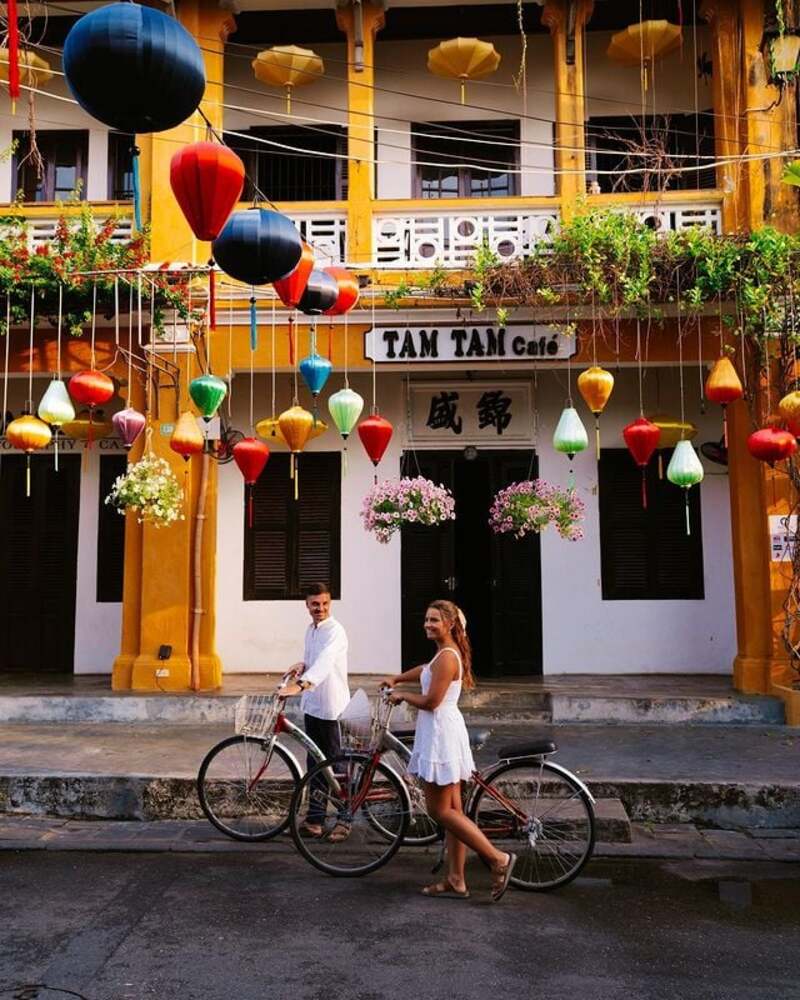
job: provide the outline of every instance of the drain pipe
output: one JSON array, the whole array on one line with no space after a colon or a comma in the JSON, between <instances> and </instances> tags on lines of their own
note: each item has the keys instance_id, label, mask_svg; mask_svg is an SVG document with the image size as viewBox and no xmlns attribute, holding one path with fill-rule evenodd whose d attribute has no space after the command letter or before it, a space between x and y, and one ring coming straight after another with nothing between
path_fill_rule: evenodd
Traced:
<instances>
[{"instance_id":1,"label":"drain pipe","mask_svg":"<svg viewBox=\"0 0 800 1000\"><path fill-rule=\"evenodd\" d=\"M208 451L204 450L201 461L201 476L198 493L193 542L193 574L194 578L191 635L191 673L190 686L193 691L200 690L200 636L201 618L204 613L202 587L202 554L204 523L206 519L206 507L210 458Z\"/></svg>"},{"instance_id":2,"label":"drain pipe","mask_svg":"<svg viewBox=\"0 0 800 1000\"><path fill-rule=\"evenodd\" d=\"M354 19L354 68L356 72L363 72L364 68L364 40L363 17L363 9L361 0L352 0Z\"/></svg>"}]
</instances>

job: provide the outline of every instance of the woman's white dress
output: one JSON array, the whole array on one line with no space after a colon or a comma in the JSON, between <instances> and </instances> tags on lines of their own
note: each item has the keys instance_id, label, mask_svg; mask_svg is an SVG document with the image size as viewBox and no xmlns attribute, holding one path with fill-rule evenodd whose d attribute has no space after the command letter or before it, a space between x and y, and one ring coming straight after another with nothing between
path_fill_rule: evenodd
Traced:
<instances>
[{"instance_id":1,"label":"woman's white dress","mask_svg":"<svg viewBox=\"0 0 800 1000\"><path fill-rule=\"evenodd\" d=\"M475 768L465 721L458 707L458 701L461 693L463 668L458 649L447 647L458 658L459 666L458 678L450 683L444 698L438 707L432 711L419 709L418 713L414 746L407 770L427 782L443 786L469 779ZM432 665L445 649L441 649L423 669L420 677L422 694L426 695L430 687Z\"/></svg>"}]
</instances>

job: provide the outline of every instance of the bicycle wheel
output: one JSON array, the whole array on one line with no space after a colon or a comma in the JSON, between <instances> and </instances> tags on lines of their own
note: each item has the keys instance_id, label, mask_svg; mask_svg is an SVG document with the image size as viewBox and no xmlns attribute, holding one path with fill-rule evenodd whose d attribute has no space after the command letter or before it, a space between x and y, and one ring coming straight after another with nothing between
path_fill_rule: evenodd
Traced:
<instances>
[{"instance_id":1,"label":"bicycle wheel","mask_svg":"<svg viewBox=\"0 0 800 1000\"><path fill-rule=\"evenodd\" d=\"M440 840L443 834L442 830L428 814L422 784L416 776L408 774L406 769L410 756L410 750L406 749L404 755L398 750L393 749L384 753L382 758L402 779L408 792L411 804L411 814L408 831L403 840L404 846L428 846ZM375 815L374 821L378 826L381 818Z\"/></svg>"},{"instance_id":2,"label":"bicycle wheel","mask_svg":"<svg viewBox=\"0 0 800 1000\"><path fill-rule=\"evenodd\" d=\"M316 868L332 876L357 877L371 873L387 863L398 849L407 831L410 817L410 805L407 790L393 771L369 754L351 753L341 755L323 762L309 771L295 790L291 808L290 828L299 852ZM313 799L323 828L323 836L312 838L301 835L300 828L306 817L306 803ZM337 839L342 832L346 834L343 839Z\"/></svg>"},{"instance_id":3,"label":"bicycle wheel","mask_svg":"<svg viewBox=\"0 0 800 1000\"><path fill-rule=\"evenodd\" d=\"M595 839L595 819L591 801L574 777L542 760L511 761L489 776L486 787L478 785L467 813L498 849L516 853L518 858L511 881L516 888L532 891L546 891L565 885L577 876L591 856Z\"/></svg>"},{"instance_id":4,"label":"bicycle wheel","mask_svg":"<svg viewBox=\"0 0 800 1000\"><path fill-rule=\"evenodd\" d=\"M290 805L300 774L293 758L278 743L239 735L225 739L211 749L202 762L197 778L198 794L203 812L212 824L223 833L234 839L251 842L266 841L280 834L288 826Z\"/></svg>"}]
</instances>

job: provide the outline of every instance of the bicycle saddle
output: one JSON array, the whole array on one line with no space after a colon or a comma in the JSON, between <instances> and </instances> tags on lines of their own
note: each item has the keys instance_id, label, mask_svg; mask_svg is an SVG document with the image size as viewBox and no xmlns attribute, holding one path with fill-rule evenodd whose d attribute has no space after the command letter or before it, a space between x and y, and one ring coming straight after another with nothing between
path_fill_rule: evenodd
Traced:
<instances>
[{"instance_id":1,"label":"bicycle saddle","mask_svg":"<svg viewBox=\"0 0 800 1000\"><path fill-rule=\"evenodd\" d=\"M525 757L546 755L556 752L558 748L554 740L544 737L531 740L521 741L506 745L498 749L497 754L498 759L503 760Z\"/></svg>"},{"instance_id":2,"label":"bicycle saddle","mask_svg":"<svg viewBox=\"0 0 800 1000\"><path fill-rule=\"evenodd\" d=\"M469 739L470 747L475 750L479 750L483 748L491 736L491 729L486 729L468 728Z\"/></svg>"}]
</instances>

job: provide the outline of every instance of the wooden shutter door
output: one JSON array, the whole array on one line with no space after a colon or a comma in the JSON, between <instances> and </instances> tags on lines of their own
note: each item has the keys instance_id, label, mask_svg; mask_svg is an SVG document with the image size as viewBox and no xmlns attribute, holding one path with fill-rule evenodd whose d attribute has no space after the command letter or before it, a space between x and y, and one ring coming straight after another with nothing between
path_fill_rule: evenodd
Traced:
<instances>
[{"instance_id":1,"label":"wooden shutter door","mask_svg":"<svg viewBox=\"0 0 800 1000\"><path fill-rule=\"evenodd\" d=\"M127 468L127 455L101 455L99 465L98 530L97 541L96 596L97 602L121 602L123 594L124 569L125 529L126 519L115 507L105 502L117 477L124 474Z\"/></svg>"},{"instance_id":2,"label":"wooden shutter door","mask_svg":"<svg viewBox=\"0 0 800 1000\"><path fill-rule=\"evenodd\" d=\"M340 456L338 452L304 454L300 460L300 494L296 506L296 529L294 533L296 548L296 596L302 596L305 588L311 583L320 582L329 584L332 598L340 598L341 473Z\"/></svg>"},{"instance_id":3,"label":"wooden shutter door","mask_svg":"<svg viewBox=\"0 0 800 1000\"><path fill-rule=\"evenodd\" d=\"M291 570L290 540L290 515L289 504L293 502L293 484L289 474L289 455L272 453L267 466L254 487L253 527L248 526L246 509L242 513L245 535L244 600L286 599L289 595Z\"/></svg>"}]
</instances>

